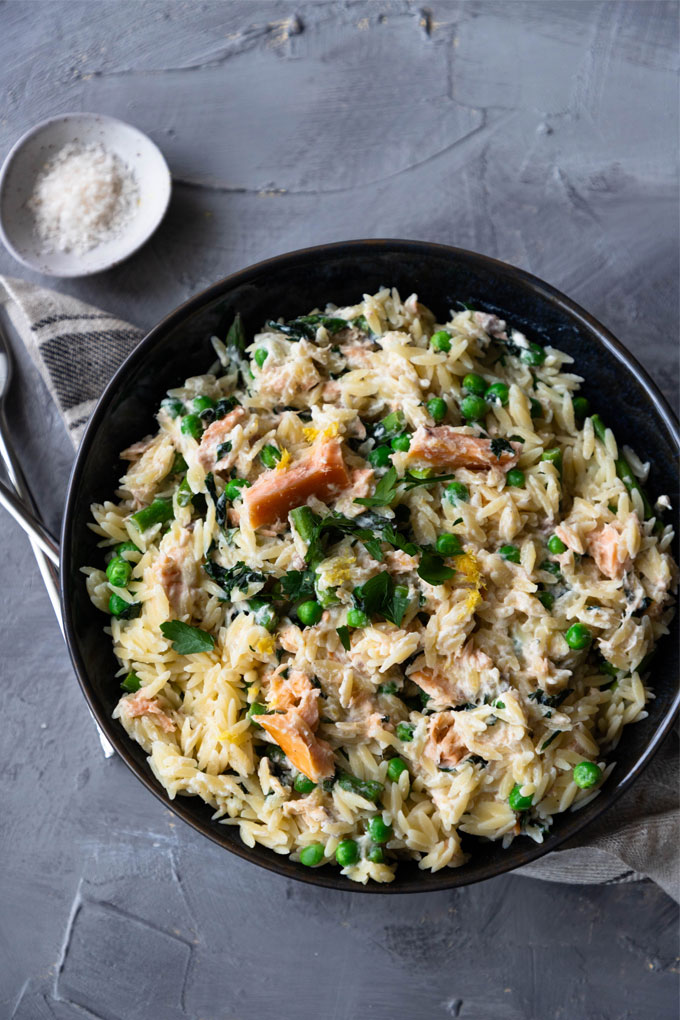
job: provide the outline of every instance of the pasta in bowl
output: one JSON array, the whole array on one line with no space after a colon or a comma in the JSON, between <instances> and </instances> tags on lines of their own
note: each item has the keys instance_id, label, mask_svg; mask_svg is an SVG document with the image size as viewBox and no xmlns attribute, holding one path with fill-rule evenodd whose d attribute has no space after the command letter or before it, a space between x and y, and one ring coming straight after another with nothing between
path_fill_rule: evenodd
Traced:
<instances>
[{"instance_id":1,"label":"pasta in bowl","mask_svg":"<svg viewBox=\"0 0 680 1020\"><path fill-rule=\"evenodd\" d=\"M92 507L105 562L86 569L89 597L107 614L123 691L113 715L148 755L150 767L169 795L197 795L251 847L258 843L309 868L332 862L353 882L390 882L405 859L433 871L466 863L466 835L509 844L520 835L542 842L557 815L588 803L606 781L623 727L646 717L648 657L670 622L676 571L669 549L674 533L662 520L663 496L652 506L642 486L646 467L588 407L568 354L534 341L494 314L463 307L441 323L416 299L385 288L352 306L330 306L290 320L269 319L251 341L237 317L225 341L213 337L216 365L169 392L158 410L158 431L122 451L129 465L114 501Z\"/></svg>"}]
</instances>

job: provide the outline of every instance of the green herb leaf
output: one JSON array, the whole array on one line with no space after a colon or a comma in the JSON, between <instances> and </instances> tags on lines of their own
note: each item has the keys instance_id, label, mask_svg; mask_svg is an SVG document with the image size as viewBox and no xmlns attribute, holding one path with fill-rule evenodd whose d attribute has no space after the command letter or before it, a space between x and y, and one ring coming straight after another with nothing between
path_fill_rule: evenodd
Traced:
<instances>
[{"instance_id":1,"label":"green herb leaf","mask_svg":"<svg viewBox=\"0 0 680 1020\"><path fill-rule=\"evenodd\" d=\"M176 620L160 624L160 629L164 636L172 642L173 649L180 654L186 655L209 651L213 649L215 643L212 635L201 629Z\"/></svg>"},{"instance_id":2,"label":"green herb leaf","mask_svg":"<svg viewBox=\"0 0 680 1020\"><path fill-rule=\"evenodd\" d=\"M226 525L227 505L227 497L224 491L218 496L213 474L210 471L206 476L205 482L207 490L215 506L215 516L218 525L223 531Z\"/></svg>"},{"instance_id":3,"label":"green herb leaf","mask_svg":"<svg viewBox=\"0 0 680 1020\"><path fill-rule=\"evenodd\" d=\"M512 455L514 455L514 450L510 442L504 438L500 437L496 437L490 440L490 450L499 460L504 452L508 452Z\"/></svg>"},{"instance_id":4,"label":"green herb leaf","mask_svg":"<svg viewBox=\"0 0 680 1020\"><path fill-rule=\"evenodd\" d=\"M420 563L417 569L418 575L429 584L436 585L440 585L455 575L455 570L445 565L443 557L425 550L422 555Z\"/></svg>"},{"instance_id":5,"label":"green herb leaf","mask_svg":"<svg viewBox=\"0 0 680 1020\"><path fill-rule=\"evenodd\" d=\"M442 482L450 481L455 478L455 474L446 474L448 475L426 477L422 478L408 477L402 480L406 491L409 491L416 487L426 485L433 485Z\"/></svg>"},{"instance_id":6,"label":"green herb leaf","mask_svg":"<svg viewBox=\"0 0 680 1020\"><path fill-rule=\"evenodd\" d=\"M551 708L558 708L562 703L574 690L567 688L555 695L546 695L543 689L539 688L528 695L529 699L534 701L538 704Z\"/></svg>"},{"instance_id":7,"label":"green herb leaf","mask_svg":"<svg viewBox=\"0 0 680 1020\"><path fill-rule=\"evenodd\" d=\"M128 692L133 693L137 691L141 688L141 681L135 672L130 672L121 683L121 688Z\"/></svg>"},{"instance_id":8,"label":"green herb leaf","mask_svg":"<svg viewBox=\"0 0 680 1020\"><path fill-rule=\"evenodd\" d=\"M283 575L278 581L282 594L291 601L295 601L307 599L315 597L315 575L313 571L308 571L290 570Z\"/></svg>"},{"instance_id":9,"label":"green herb leaf","mask_svg":"<svg viewBox=\"0 0 680 1020\"><path fill-rule=\"evenodd\" d=\"M223 589L227 601L231 601L231 594L234 589L244 593L250 585L256 583L265 583L267 579L266 575L247 567L244 562L240 561L230 568L226 568L208 559L204 564L204 570L211 579Z\"/></svg>"},{"instance_id":10,"label":"green herb leaf","mask_svg":"<svg viewBox=\"0 0 680 1020\"><path fill-rule=\"evenodd\" d=\"M337 632L343 647L346 651L350 651L350 638L349 629L345 624L337 628Z\"/></svg>"},{"instance_id":11,"label":"green herb leaf","mask_svg":"<svg viewBox=\"0 0 680 1020\"><path fill-rule=\"evenodd\" d=\"M397 470L391 466L378 483L372 497L355 498L354 502L368 507L383 507L388 506L393 502L396 497L397 493L396 485L397 481Z\"/></svg>"}]
</instances>

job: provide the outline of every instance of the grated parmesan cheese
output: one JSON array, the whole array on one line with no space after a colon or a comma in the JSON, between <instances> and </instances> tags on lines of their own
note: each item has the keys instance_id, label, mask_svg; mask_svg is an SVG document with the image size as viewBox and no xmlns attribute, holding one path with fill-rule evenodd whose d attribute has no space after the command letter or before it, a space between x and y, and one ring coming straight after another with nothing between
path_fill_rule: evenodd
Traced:
<instances>
[{"instance_id":1,"label":"grated parmesan cheese","mask_svg":"<svg viewBox=\"0 0 680 1020\"><path fill-rule=\"evenodd\" d=\"M114 239L130 221L139 202L139 189L134 174L118 156L105 149L101 144L84 144L73 142L65 145L45 166L37 178L28 205L35 217L35 228L46 252L72 252L82 255L104 242Z\"/></svg>"}]
</instances>

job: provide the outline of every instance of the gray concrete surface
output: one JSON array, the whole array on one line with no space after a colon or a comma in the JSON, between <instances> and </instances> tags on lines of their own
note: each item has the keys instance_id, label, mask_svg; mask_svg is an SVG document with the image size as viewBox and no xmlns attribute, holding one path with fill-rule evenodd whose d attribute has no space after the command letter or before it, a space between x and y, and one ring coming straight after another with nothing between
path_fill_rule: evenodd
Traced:
<instances>
[{"instance_id":1,"label":"gray concrete surface","mask_svg":"<svg viewBox=\"0 0 680 1020\"><path fill-rule=\"evenodd\" d=\"M169 216L153 240L132 260L111 273L59 286L145 327L206 283L262 257L316 242L378 235L424 238L470 247L521 265L559 286L610 326L639 356L677 406L677 5L670 3L452 3L362 2L85 3L66 1L0 4L0 155L30 124L58 112L87 109L121 116L148 132L166 152L176 183ZM230 857L178 821L115 760L104 761L23 534L2 514L0 524L2 722L1 737L0 1016L21 1020L260 1020L474 1018L478 1020L663 1020L677 1016L677 908L650 883L612 887L567 887L510 876L446 894L384 900L316 890L279 879ZM72 454L60 423L25 357L11 409L18 441L45 517L56 527ZM0 272L23 273L3 250Z\"/></svg>"}]
</instances>

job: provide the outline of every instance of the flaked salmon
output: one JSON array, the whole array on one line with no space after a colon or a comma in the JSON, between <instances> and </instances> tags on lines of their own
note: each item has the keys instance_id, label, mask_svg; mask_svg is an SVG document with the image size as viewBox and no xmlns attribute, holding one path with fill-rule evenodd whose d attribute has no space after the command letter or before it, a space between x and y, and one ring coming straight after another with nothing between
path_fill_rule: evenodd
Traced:
<instances>
[{"instance_id":1,"label":"flaked salmon","mask_svg":"<svg viewBox=\"0 0 680 1020\"><path fill-rule=\"evenodd\" d=\"M206 429L202 436L198 451L198 459L201 465L206 471L213 470L220 470L230 467L233 459L227 454L217 459L217 449L228 440L229 435L235 426L242 421L247 414L245 408L237 406L222 418L215 421Z\"/></svg>"},{"instance_id":2,"label":"flaked salmon","mask_svg":"<svg viewBox=\"0 0 680 1020\"><path fill-rule=\"evenodd\" d=\"M437 765L447 768L456 767L470 752L462 739L456 731L456 713L451 711L436 713L430 717L428 729L428 740L424 749L424 754L431 758Z\"/></svg>"},{"instance_id":3,"label":"flaked salmon","mask_svg":"<svg viewBox=\"0 0 680 1020\"><path fill-rule=\"evenodd\" d=\"M335 769L333 752L326 742L316 737L308 723L293 709L283 714L259 715L257 721L281 748L294 766L312 781L317 782L332 775Z\"/></svg>"},{"instance_id":4,"label":"flaked salmon","mask_svg":"<svg viewBox=\"0 0 680 1020\"><path fill-rule=\"evenodd\" d=\"M521 450L521 444L514 442L507 444L511 449L504 448L495 453L493 445L496 441L459 433L451 426L442 425L433 427L421 426L413 433L407 457L408 461L426 462L437 467L450 469L467 468L471 470L487 470L494 467L499 467L506 472L517 463Z\"/></svg>"},{"instance_id":5,"label":"flaked salmon","mask_svg":"<svg viewBox=\"0 0 680 1020\"><path fill-rule=\"evenodd\" d=\"M244 505L248 513L251 526L255 528L285 519L291 510L304 504L312 496L326 502L334 499L352 483L344 463L340 440L335 439L316 443L311 453L285 471L267 470L244 495Z\"/></svg>"}]
</instances>

